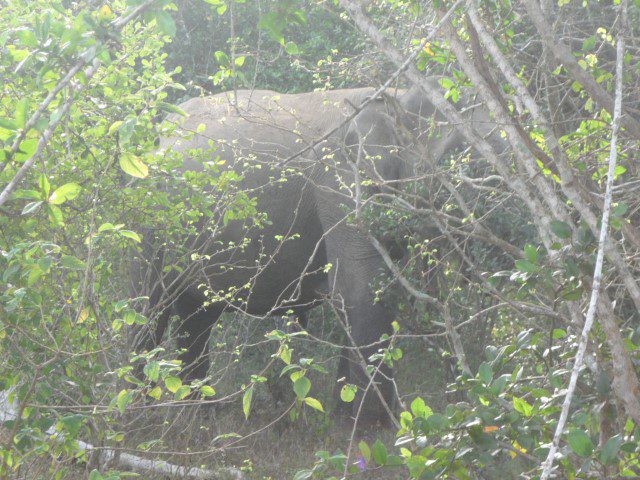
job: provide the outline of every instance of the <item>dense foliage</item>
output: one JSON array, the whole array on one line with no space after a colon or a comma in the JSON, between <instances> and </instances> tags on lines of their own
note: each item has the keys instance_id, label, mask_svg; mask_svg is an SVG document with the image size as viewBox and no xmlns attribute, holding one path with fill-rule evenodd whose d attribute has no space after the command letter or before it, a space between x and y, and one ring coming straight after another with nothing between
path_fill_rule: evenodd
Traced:
<instances>
[{"instance_id":1,"label":"dense foliage","mask_svg":"<svg viewBox=\"0 0 640 480\"><path fill-rule=\"evenodd\" d=\"M210 0L129 0L97 1L37 0L0 6L0 276L0 478L124 478L130 465L117 463L121 452L249 478L462 478L538 478L554 437L593 286L608 164L616 156L614 196L596 322L589 334L585 360L555 461L559 478L622 478L640 475L640 393L636 366L640 349L638 146L640 139L640 5L623 1L459 2L431 41L424 40L454 3L401 1L333 2ZM241 175L225 169L214 148L195 154L214 159L203 172L182 172L177 155L157 155L158 138L173 132L166 115L183 115L177 104L190 97L245 87L294 92L381 84L401 69L391 53L407 55L420 51L390 88L409 88L417 75L440 75L441 93L456 108L471 97L490 106L508 149L488 159L469 148L435 159L424 153L415 177L395 191L395 200L371 202L363 214L368 231L388 247L397 269L384 278L371 279L381 299L399 306L389 346L369 360L386 362L397 371L397 429L363 435L334 423L334 388L344 404L354 401L356 385L334 382L336 358L348 335L329 309L314 313L305 333L292 318L248 319L239 314L225 316L212 334L212 368L208 380L183 384L178 353L170 340L152 351L131 353L130 338L137 328L155 320L131 287L130 266L145 234L160 231L176 256L167 262L178 270L193 253L178 241L206 215L222 226L235 219L269 222L250 193L238 188ZM432 119L425 136L453 118ZM623 106L621 120L612 108L618 96ZM363 25L365 21L386 40L382 43ZM614 144L611 132L616 121L621 125ZM616 48L621 40L626 41L622 58Z\"/></svg>"}]
</instances>

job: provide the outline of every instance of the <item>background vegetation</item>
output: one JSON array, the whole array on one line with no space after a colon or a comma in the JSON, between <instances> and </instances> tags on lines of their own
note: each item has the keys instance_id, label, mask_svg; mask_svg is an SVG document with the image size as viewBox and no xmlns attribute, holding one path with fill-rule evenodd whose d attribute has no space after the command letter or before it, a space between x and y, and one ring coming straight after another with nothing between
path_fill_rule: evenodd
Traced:
<instances>
[{"instance_id":1,"label":"background vegetation","mask_svg":"<svg viewBox=\"0 0 640 480\"><path fill-rule=\"evenodd\" d=\"M640 391L637 373L640 338L638 142L640 138L640 6L637 1L447 1L149 0L0 2L0 352L0 478L124 478L136 470L144 478L171 476L254 478L539 478L550 449L558 447L553 467L558 478L622 478L640 475ZM236 215L258 216L250 198L235 191L237 179L212 170L207 178L177 174L179 160L154 157L157 138L172 131L163 118L187 98L237 88L264 88L286 93L381 84L400 71L393 87L408 88L427 75L441 75L439 96L450 103L444 119L454 124L458 98L476 94L500 123L509 152L466 150L425 163L424 170L399 196L404 199L366 211L368 228L375 237L394 240L404 253L389 277L378 281L380 293L398 304L397 328L390 348L381 353L397 372L398 429L358 436L331 416L337 357L346 334L327 308L314 311L305 334L288 318L249 319L226 314L212 334L212 370L207 383L182 384L173 344L132 357L127 339L135 325L151 321L139 313L143 299L131 298L127 269L133 251L149 227L162 225L169 236L178 235L212 202L199 187L206 181L232 204ZM567 424L556 435L562 404L569 397ZM580 371L575 394L567 395L571 370ZM605 194L607 179L616 180L610 207ZM605 255L602 275L594 275L599 250ZM290 372L302 372L309 382L289 382ZM609 238L599 244L600 227L609 223ZM595 325L581 337L583 325L595 316ZM346 385L339 403L354 398ZM144 369L143 381L132 375L135 366ZM171 201L160 186L175 186ZM408 68L399 64L415 51ZM600 298L588 309L594 290ZM437 301L423 302L425 292Z\"/></svg>"}]
</instances>

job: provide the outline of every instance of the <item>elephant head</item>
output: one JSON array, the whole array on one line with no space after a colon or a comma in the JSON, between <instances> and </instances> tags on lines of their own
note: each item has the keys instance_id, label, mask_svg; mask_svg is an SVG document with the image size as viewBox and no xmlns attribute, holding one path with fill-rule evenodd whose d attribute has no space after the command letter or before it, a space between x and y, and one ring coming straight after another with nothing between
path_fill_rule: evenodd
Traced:
<instances>
[{"instance_id":1,"label":"elephant head","mask_svg":"<svg viewBox=\"0 0 640 480\"><path fill-rule=\"evenodd\" d=\"M400 104L405 114L404 120L407 127L422 146L428 150L433 159L437 161L453 151L469 144L457 126L449 123L447 119L431 102L421 87L413 86L400 97ZM489 110L473 93L469 88L463 88L462 94L453 105L458 111L466 123L470 124L477 133L488 141L497 153L503 152L506 148L506 143L500 134L500 129ZM425 80L435 91L444 91L439 84L440 77L431 77Z\"/></svg>"}]
</instances>

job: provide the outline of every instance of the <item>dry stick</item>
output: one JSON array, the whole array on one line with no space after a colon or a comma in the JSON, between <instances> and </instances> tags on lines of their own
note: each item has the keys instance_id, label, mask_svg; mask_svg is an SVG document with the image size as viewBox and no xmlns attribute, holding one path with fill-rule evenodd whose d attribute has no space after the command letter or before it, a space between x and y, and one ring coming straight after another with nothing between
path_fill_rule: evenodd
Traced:
<instances>
[{"instance_id":1,"label":"dry stick","mask_svg":"<svg viewBox=\"0 0 640 480\"><path fill-rule=\"evenodd\" d=\"M80 449L89 452L94 451L99 452L100 461L104 464L115 460L118 465L141 471L147 471L163 475L176 476L182 478L190 478L206 480L217 478L231 478L240 480L244 478L242 472L236 469L228 467L224 468L219 471L213 471L195 467L189 467L174 465L161 460L146 459L127 453L120 453L108 448L104 449L97 448L92 445L82 441L76 440ZM0 392L0 423L16 420L21 412L17 411L14 404L9 400L12 390ZM55 425L47 429L47 434L55 437L57 433Z\"/></svg>"},{"instance_id":2,"label":"dry stick","mask_svg":"<svg viewBox=\"0 0 640 480\"><path fill-rule=\"evenodd\" d=\"M594 322L602 276L602 271L612 199L612 191L614 179L614 174L617 161L617 138L621 121L622 107L622 85L624 46L624 35L623 28L619 28L616 52L616 84L615 101L606 188L597 255L590 301L574 364L571 375L569 384L551 446L547 457L542 466L541 480L547 480L551 475L554 459L568 416L572 399L583 362L587 346L589 333ZM626 25L626 0L621 0L621 9L622 25Z\"/></svg>"}]
</instances>

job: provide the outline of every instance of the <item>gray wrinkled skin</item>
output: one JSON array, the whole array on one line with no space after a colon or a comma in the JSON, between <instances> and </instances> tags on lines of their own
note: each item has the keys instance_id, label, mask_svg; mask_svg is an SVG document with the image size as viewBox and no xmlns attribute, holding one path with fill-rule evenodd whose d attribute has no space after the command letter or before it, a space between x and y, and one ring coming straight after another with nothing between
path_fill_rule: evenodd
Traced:
<instances>
[{"instance_id":1,"label":"gray wrinkled skin","mask_svg":"<svg viewBox=\"0 0 640 480\"><path fill-rule=\"evenodd\" d=\"M223 169L232 169L244 176L239 186L257 201L257 211L266 213L270 222L257 228L250 219L230 221L225 227L215 219L199 226L200 235L184 237L184 246L199 256L175 259L186 269L182 274L162 272L162 263L171 253L171 248L149 234L137 268L138 294L150 295L150 310L157 313L156 330L139 334L134 347L138 350L151 349L160 342L170 316L180 316L178 346L188 349L181 359L189 366L185 375L190 378L205 378L209 366L205 349L211 328L224 310L237 309L255 316L282 314L292 309L298 316L329 298L349 327L351 337L359 347L377 343L383 334L391 334L392 311L381 302L374 302L370 284L386 271L383 260L364 234L345 217L355 209L355 164L359 166L361 179L373 179L376 186L366 187L369 193L384 191L396 181L411 177L416 154L407 149L411 142L402 131L426 132L424 119L434 116L434 108L415 90L380 97L366 106L355 118L343 125L346 117L376 90L365 88L285 95L263 90L229 92L205 98L193 98L180 105L187 116L171 116L168 120L178 124L174 137L161 139L159 151L183 155L183 171L201 171L203 163L188 153L193 149L210 150L210 140L217 147L210 160L224 160ZM344 350L337 375L364 389L369 382L354 351ZM385 407L370 387L360 413L362 422L386 421ZM438 135L431 135L427 147L440 155L461 143L456 130L444 130ZM383 366L375 379L389 408L394 404L390 370ZM365 359L385 345L381 343L360 349ZM316 144L317 139L336 128L326 141ZM355 414L362 399L361 395L352 403ZM293 155L312 145L304 154Z\"/></svg>"}]
</instances>

